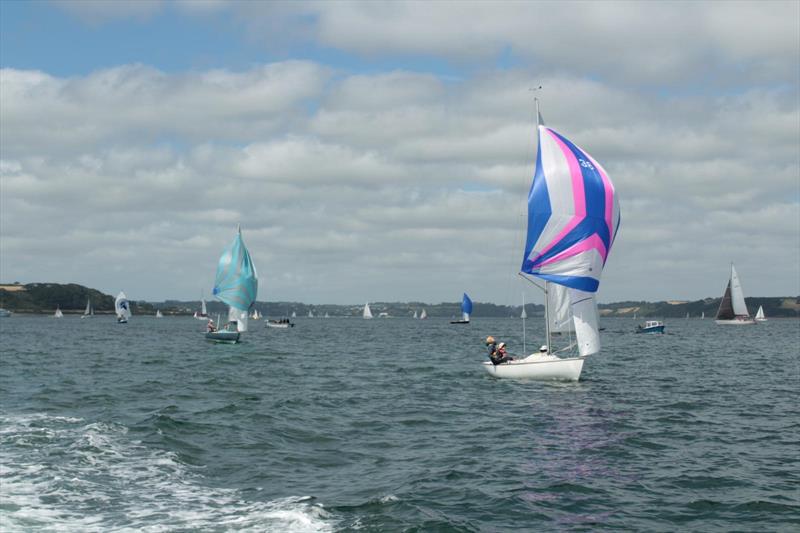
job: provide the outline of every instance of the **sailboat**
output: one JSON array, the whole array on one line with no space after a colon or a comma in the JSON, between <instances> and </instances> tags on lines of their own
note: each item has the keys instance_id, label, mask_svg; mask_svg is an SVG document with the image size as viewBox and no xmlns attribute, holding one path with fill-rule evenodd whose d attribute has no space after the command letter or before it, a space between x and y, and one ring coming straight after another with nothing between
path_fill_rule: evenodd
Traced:
<instances>
[{"instance_id":1,"label":"sailboat","mask_svg":"<svg viewBox=\"0 0 800 533\"><path fill-rule=\"evenodd\" d=\"M733 263L732 262L730 277L716 316L716 324L725 325L751 325L756 324L755 319L751 318L747 309L741 285Z\"/></svg>"},{"instance_id":2,"label":"sailboat","mask_svg":"<svg viewBox=\"0 0 800 533\"><path fill-rule=\"evenodd\" d=\"M767 321L767 319L763 310L763 306L759 306L758 310L755 316L755 320L759 322L763 322Z\"/></svg>"},{"instance_id":3,"label":"sailboat","mask_svg":"<svg viewBox=\"0 0 800 533\"><path fill-rule=\"evenodd\" d=\"M292 318L296 318L297 317L296 312L293 311L291 315Z\"/></svg>"},{"instance_id":4,"label":"sailboat","mask_svg":"<svg viewBox=\"0 0 800 533\"><path fill-rule=\"evenodd\" d=\"M363 312L363 318L366 319L372 319L373 317L372 313L369 306L368 302L364 305Z\"/></svg>"},{"instance_id":5,"label":"sailboat","mask_svg":"<svg viewBox=\"0 0 800 533\"><path fill-rule=\"evenodd\" d=\"M418 315L416 310L414 310L413 317L413 319L418 319Z\"/></svg>"},{"instance_id":6,"label":"sailboat","mask_svg":"<svg viewBox=\"0 0 800 533\"><path fill-rule=\"evenodd\" d=\"M206 302L203 296L201 294L201 312L195 312L193 316L196 319L205 321L209 319L207 311Z\"/></svg>"},{"instance_id":7,"label":"sailboat","mask_svg":"<svg viewBox=\"0 0 800 533\"><path fill-rule=\"evenodd\" d=\"M82 316L81 317L82 319L94 317L94 312L93 308L91 304L91 300L87 298L87 302L85 310Z\"/></svg>"},{"instance_id":8,"label":"sailboat","mask_svg":"<svg viewBox=\"0 0 800 533\"><path fill-rule=\"evenodd\" d=\"M425 308L421 312L420 317L418 317L422 320L427 319L428 316Z\"/></svg>"},{"instance_id":9,"label":"sailboat","mask_svg":"<svg viewBox=\"0 0 800 533\"><path fill-rule=\"evenodd\" d=\"M307 316L309 318L314 318L314 315L312 311L310 310L309 309Z\"/></svg>"},{"instance_id":10,"label":"sailboat","mask_svg":"<svg viewBox=\"0 0 800 533\"><path fill-rule=\"evenodd\" d=\"M472 311L473 305L472 301L466 293L464 293L462 299L461 309L462 313L462 318L463 319L449 322L452 324L470 324L470 315Z\"/></svg>"},{"instance_id":11,"label":"sailboat","mask_svg":"<svg viewBox=\"0 0 800 533\"><path fill-rule=\"evenodd\" d=\"M253 320L257 320L261 319L263 315L262 316L258 310L259 309L254 309L250 317Z\"/></svg>"},{"instance_id":12,"label":"sailboat","mask_svg":"<svg viewBox=\"0 0 800 533\"><path fill-rule=\"evenodd\" d=\"M60 309L60 306L57 306L57 308L53 316L55 317L53 318L63 318L63 313Z\"/></svg>"},{"instance_id":13,"label":"sailboat","mask_svg":"<svg viewBox=\"0 0 800 533\"><path fill-rule=\"evenodd\" d=\"M240 226L237 226L237 232L233 241L223 252L218 263L213 291L213 295L218 299L229 306L228 319L228 324L222 329L218 323L215 329L206 333L206 339L213 342L222 343L237 343L240 339L240 333L248 330L248 311L256 300L258 288L257 272L242 238Z\"/></svg>"},{"instance_id":14,"label":"sailboat","mask_svg":"<svg viewBox=\"0 0 800 533\"><path fill-rule=\"evenodd\" d=\"M115 300L115 310L117 318L117 323L127 323L129 318L131 317L130 304L124 292L120 291Z\"/></svg>"},{"instance_id":15,"label":"sailboat","mask_svg":"<svg viewBox=\"0 0 800 533\"><path fill-rule=\"evenodd\" d=\"M160 310L157 310L156 313L155 317L158 318L163 318L163 315Z\"/></svg>"},{"instance_id":16,"label":"sailboat","mask_svg":"<svg viewBox=\"0 0 800 533\"><path fill-rule=\"evenodd\" d=\"M705 315L704 311L702 312L701 313L701 319L705 319Z\"/></svg>"},{"instance_id":17,"label":"sailboat","mask_svg":"<svg viewBox=\"0 0 800 533\"><path fill-rule=\"evenodd\" d=\"M528 214L527 235L520 275L544 292L546 342L537 353L496 365L486 361L482 366L491 376L548 380L578 380L586 357L601 350L595 294L599 287L601 274L619 227L620 217L619 203L613 184L600 164L587 153L556 131L544 125L539 112L537 99L538 152L535 172L528 198ZM560 339L568 340L567 345L557 351L552 344L552 333L564 329Z\"/></svg>"}]
</instances>

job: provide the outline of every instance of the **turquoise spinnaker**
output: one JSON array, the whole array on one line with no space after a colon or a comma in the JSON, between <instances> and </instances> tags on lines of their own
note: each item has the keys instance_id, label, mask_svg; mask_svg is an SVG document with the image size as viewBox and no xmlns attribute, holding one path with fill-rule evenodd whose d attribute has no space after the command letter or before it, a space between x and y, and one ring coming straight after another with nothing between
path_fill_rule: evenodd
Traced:
<instances>
[{"instance_id":1,"label":"turquoise spinnaker","mask_svg":"<svg viewBox=\"0 0 800 533\"><path fill-rule=\"evenodd\" d=\"M214 296L231 307L246 312L256 300L258 288L258 280L255 266L252 261L249 253L242 239L240 226L233 241L225 250L219 259L213 291Z\"/></svg>"}]
</instances>

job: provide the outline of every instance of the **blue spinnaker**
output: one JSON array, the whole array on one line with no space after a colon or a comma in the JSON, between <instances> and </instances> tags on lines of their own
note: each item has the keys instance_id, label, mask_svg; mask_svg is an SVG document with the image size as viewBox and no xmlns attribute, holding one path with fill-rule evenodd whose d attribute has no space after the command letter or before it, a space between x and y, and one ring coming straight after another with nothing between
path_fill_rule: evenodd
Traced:
<instances>
[{"instance_id":1,"label":"blue spinnaker","mask_svg":"<svg viewBox=\"0 0 800 533\"><path fill-rule=\"evenodd\" d=\"M468 315L472 313L473 305L472 301L465 292L463 295L461 308L462 312Z\"/></svg>"},{"instance_id":2,"label":"blue spinnaker","mask_svg":"<svg viewBox=\"0 0 800 533\"><path fill-rule=\"evenodd\" d=\"M256 269L241 236L241 229L237 227L237 233L233 241L225 250L219 259L213 291L214 296L230 306L241 311L247 311L256 299L258 288L258 281Z\"/></svg>"}]
</instances>

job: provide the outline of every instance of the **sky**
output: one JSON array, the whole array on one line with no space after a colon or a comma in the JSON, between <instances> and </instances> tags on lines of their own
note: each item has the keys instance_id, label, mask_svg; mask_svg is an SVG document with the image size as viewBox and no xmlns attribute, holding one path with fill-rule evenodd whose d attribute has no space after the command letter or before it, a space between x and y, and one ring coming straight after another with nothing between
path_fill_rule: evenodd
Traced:
<instances>
[{"instance_id":1,"label":"sky","mask_svg":"<svg viewBox=\"0 0 800 533\"><path fill-rule=\"evenodd\" d=\"M346 304L368 301L459 301L464 291L475 301L511 304L542 299L517 276L523 256L527 196L534 170L536 147L534 93L546 123L592 154L607 169L619 196L622 224L604 270L597 300L691 300L722 295L733 261L747 296L797 296L800 284L800 2L396 2L50 1L22 2L4 0L0 12L0 281L78 283L115 295L121 289L133 300L195 299L210 294L219 254L232 241L238 224L260 274L259 300Z\"/></svg>"}]
</instances>

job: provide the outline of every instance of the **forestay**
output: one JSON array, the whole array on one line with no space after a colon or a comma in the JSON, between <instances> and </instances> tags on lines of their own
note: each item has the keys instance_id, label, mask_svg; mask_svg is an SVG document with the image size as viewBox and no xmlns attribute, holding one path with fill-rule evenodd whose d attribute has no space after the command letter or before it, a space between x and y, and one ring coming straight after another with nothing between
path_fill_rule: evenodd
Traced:
<instances>
[{"instance_id":1,"label":"forestay","mask_svg":"<svg viewBox=\"0 0 800 533\"><path fill-rule=\"evenodd\" d=\"M213 291L213 295L229 306L229 320L236 321L238 331L242 332L247 330L249 308L256 300L258 288L258 281L256 268L242 239L240 226L233 241L224 251L219 260L216 275Z\"/></svg>"}]
</instances>

